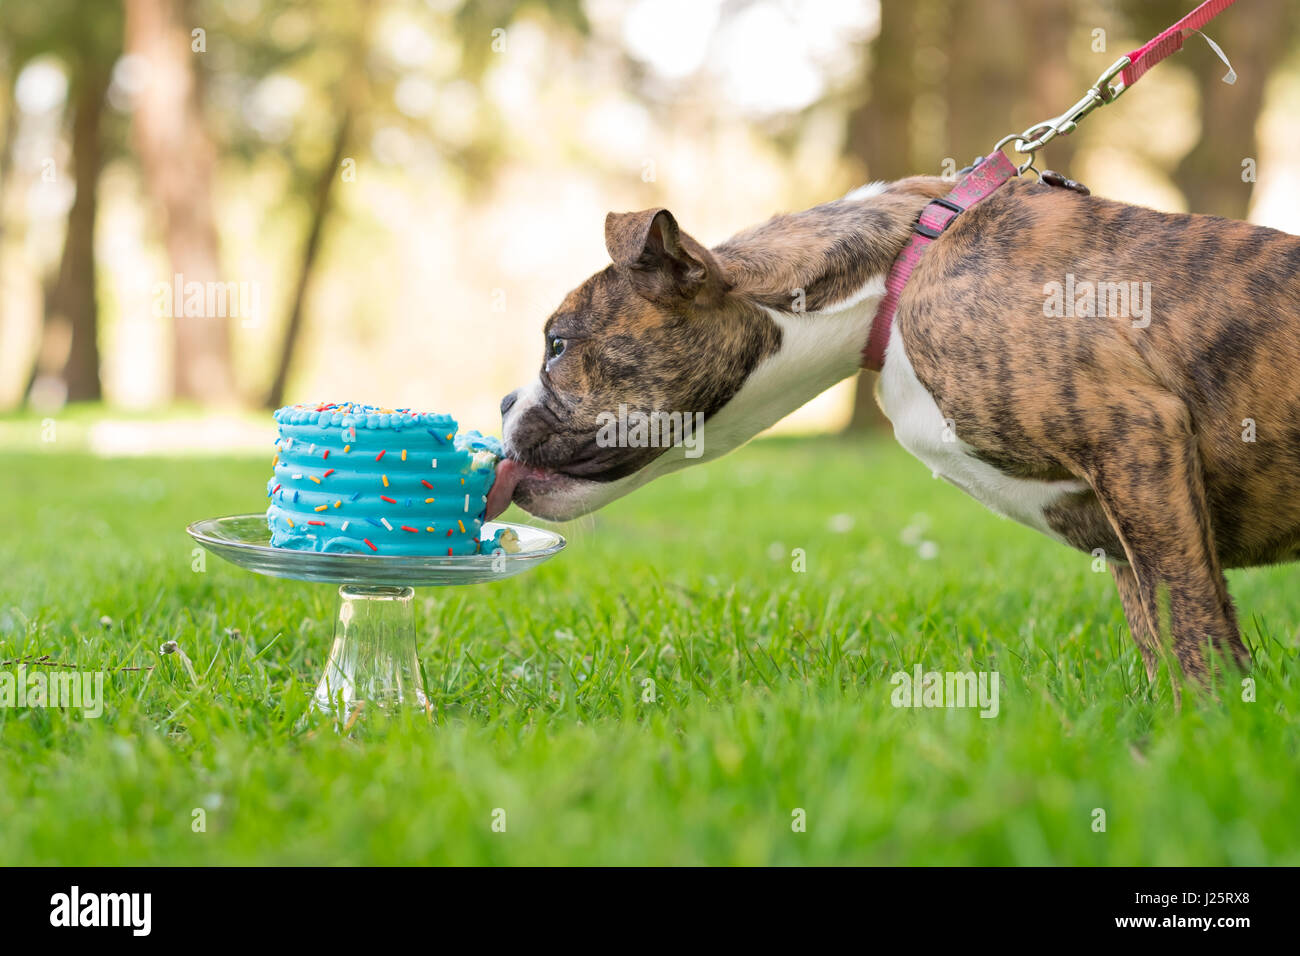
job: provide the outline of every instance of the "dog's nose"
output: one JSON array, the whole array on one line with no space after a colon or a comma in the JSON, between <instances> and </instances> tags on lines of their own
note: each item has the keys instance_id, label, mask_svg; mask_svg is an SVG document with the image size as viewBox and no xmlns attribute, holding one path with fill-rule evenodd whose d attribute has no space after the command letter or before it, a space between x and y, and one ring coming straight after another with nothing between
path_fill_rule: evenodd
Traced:
<instances>
[{"instance_id":1,"label":"dog's nose","mask_svg":"<svg viewBox=\"0 0 1300 956\"><path fill-rule=\"evenodd\" d=\"M517 401L518 393L518 389L506 395L502 400L500 406L501 415L504 418Z\"/></svg>"}]
</instances>

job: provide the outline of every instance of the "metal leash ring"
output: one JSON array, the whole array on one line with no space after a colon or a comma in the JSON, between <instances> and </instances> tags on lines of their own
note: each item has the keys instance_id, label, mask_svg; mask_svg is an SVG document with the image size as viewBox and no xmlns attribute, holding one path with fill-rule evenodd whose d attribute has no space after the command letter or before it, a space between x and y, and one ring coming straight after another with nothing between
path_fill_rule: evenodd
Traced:
<instances>
[{"instance_id":1,"label":"metal leash ring","mask_svg":"<svg viewBox=\"0 0 1300 956\"><path fill-rule=\"evenodd\" d=\"M1022 175L1031 168L1036 175L1040 175L1038 169L1033 165L1037 150L1029 150L1022 148L1027 141L1026 138L1029 131L1022 133L1009 134L998 141L994 148L995 151L1000 149L1005 145L1011 142L1013 149L1029 157L1025 162L1017 166L1017 174Z\"/></svg>"}]
</instances>

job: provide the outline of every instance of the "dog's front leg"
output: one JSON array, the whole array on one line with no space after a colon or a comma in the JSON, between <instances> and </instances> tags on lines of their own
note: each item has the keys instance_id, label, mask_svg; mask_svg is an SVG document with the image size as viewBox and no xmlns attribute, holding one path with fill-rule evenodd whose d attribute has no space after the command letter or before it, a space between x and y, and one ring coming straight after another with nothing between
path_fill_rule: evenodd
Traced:
<instances>
[{"instance_id":1,"label":"dog's front leg","mask_svg":"<svg viewBox=\"0 0 1300 956\"><path fill-rule=\"evenodd\" d=\"M1184 673L1202 684L1208 680L1207 646L1244 668L1251 658L1239 635L1235 614L1213 544L1212 528L1190 414L1179 400L1165 393L1141 396L1142 413L1128 418L1136 427L1123 444L1099 438L1092 463L1085 467L1089 480L1125 549L1137 591L1142 620L1134 621L1132 592L1118 570L1115 577L1134 636L1141 647L1149 675L1154 669L1154 658L1167 634Z\"/></svg>"}]
</instances>

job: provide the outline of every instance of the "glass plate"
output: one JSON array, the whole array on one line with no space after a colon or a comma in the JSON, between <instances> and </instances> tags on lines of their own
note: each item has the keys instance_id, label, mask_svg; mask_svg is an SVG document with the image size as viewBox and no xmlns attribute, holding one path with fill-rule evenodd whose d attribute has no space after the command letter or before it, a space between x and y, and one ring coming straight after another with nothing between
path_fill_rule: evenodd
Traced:
<instances>
[{"instance_id":1,"label":"glass plate","mask_svg":"<svg viewBox=\"0 0 1300 956\"><path fill-rule=\"evenodd\" d=\"M555 532L530 526L501 522L488 522L482 527L485 539L504 527L514 530L519 537L520 552L500 555L433 556L371 555L311 552L272 547L264 513L203 519L188 526L186 531L207 550L238 566L267 576L338 584L428 586L462 585L505 579L534 567L563 550L567 541Z\"/></svg>"}]
</instances>

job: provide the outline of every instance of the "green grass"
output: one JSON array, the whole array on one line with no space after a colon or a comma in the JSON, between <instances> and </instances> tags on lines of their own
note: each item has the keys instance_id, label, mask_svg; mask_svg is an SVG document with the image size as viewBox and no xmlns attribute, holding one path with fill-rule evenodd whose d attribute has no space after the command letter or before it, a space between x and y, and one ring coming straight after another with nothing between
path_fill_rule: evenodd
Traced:
<instances>
[{"instance_id":1,"label":"green grass","mask_svg":"<svg viewBox=\"0 0 1300 956\"><path fill-rule=\"evenodd\" d=\"M268 462L243 460L99 460L71 452L0 457L0 660L46 654L84 669L153 668L110 673L101 719L50 708L0 708L0 863L582 863L1201 864L1300 863L1300 800L1296 799L1299 593L1293 567L1234 574L1232 583L1256 663L1257 702L1243 702L1237 686L1175 707L1168 679L1147 684L1107 573L1094 573L1088 558L988 513L885 441L762 441L720 462L665 479L567 529L569 549L536 572L490 586L418 592L420 652L435 703L434 715L342 738L306 708L329 642L334 596L329 586L259 578L212 557L198 573L184 525L197 517L260 510ZM1001 714L891 707L889 675L921 663L926 669L998 671ZM195 665L197 681L158 646L175 639ZM916 543L918 523L938 553L923 559ZM1106 832L1093 832L1093 808L1106 811ZM806 833L791 829L796 807L806 812ZM505 809L506 832L492 830L494 809ZM792 571L794 548L806 554L806 572ZM192 829L194 809L206 810L206 830Z\"/></svg>"}]
</instances>

